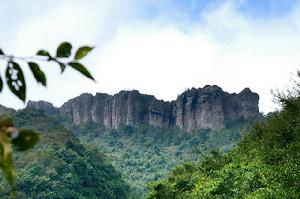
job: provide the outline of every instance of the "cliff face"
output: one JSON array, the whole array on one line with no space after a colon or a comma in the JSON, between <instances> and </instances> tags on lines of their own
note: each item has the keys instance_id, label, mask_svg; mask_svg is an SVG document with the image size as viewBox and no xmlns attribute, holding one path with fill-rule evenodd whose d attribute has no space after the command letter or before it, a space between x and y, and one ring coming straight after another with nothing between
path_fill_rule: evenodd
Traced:
<instances>
[{"instance_id":1,"label":"cliff face","mask_svg":"<svg viewBox=\"0 0 300 199\"><path fill-rule=\"evenodd\" d=\"M54 107L51 103L44 101L36 101L38 102L32 101L28 101L26 109L27 108L31 108L44 110L43 111L50 115L56 115L60 113L59 108Z\"/></svg>"},{"instance_id":2,"label":"cliff face","mask_svg":"<svg viewBox=\"0 0 300 199\"><path fill-rule=\"evenodd\" d=\"M219 86L206 86L198 89L193 88L184 92L174 101L168 102L157 100L154 96L141 94L137 91L122 91L112 96L102 93L98 93L94 96L90 94L83 94L65 103L62 107L55 109L51 109L43 103L39 102L34 103L30 102L29 106L36 108L51 110L57 110L61 116L71 119L74 123L78 124L88 122L94 122L105 126L109 128L116 128L122 125L147 124L159 127L170 128L177 127L189 131L200 128L209 128L213 130L217 130L223 128L228 120L232 122L244 119L250 119L259 116L258 102L259 96L248 88L244 89L240 94L230 94L223 91Z\"/></svg>"},{"instance_id":3,"label":"cliff face","mask_svg":"<svg viewBox=\"0 0 300 199\"><path fill-rule=\"evenodd\" d=\"M259 96L255 93L251 92L249 88L244 89L241 93L237 94L230 94L223 91L220 87L216 86L206 86L203 88L196 89L194 88L185 92L178 97L176 101L175 100L176 105L174 109L176 121L176 126L185 129L189 131L193 129L202 128L207 128L216 130L223 128L226 122L234 122L239 121L243 119L247 120L248 119L255 118L259 116L259 111L258 104Z\"/></svg>"}]
</instances>

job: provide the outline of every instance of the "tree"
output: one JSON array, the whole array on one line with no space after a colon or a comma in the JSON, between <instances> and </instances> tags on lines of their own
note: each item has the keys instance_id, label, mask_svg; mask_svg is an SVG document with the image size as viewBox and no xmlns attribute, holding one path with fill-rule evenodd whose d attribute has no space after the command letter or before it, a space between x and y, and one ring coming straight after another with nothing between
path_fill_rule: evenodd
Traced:
<instances>
[{"instance_id":1,"label":"tree","mask_svg":"<svg viewBox=\"0 0 300 199\"><path fill-rule=\"evenodd\" d=\"M5 76L6 84L11 92L21 100L24 102L26 101L26 83L20 63L26 63L29 67L36 81L46 87L47 83L46 76L36 61L50 62L58 64L61 69L61 73L63 73L66 67L70 67L78 71L86 77L90 79L94 80L93 76L90 73L79 61L94 49L92 48L94 47L86 46L79 47L72 57L72 44L68 42L62 42L57 48L55 57L53 56L46 50L39 50L34 57L19 57L11 55L6 55L0 47L0 59L5 60L6 62ZM12 160L12 147L19 151L24 151L30 149L38 142L40 138L38 133L31 129L18 129L14 127L13 122L10 117L4 116L0 116L0 166L5 178L12 188L12 196L13 198L16 190L15 179L15 172ZM3 89L4 83L0 73L0 93Z\"/></svg>"}]
</instances>

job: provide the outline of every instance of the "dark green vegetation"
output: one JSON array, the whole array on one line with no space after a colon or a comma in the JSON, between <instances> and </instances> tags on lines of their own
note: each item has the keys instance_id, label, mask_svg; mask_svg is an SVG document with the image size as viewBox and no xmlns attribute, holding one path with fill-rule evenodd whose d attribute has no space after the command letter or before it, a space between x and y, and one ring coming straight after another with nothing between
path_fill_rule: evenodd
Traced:
<instances>
[{"instance_id":1,"label":"dark green vegetation","mask_svg":"<svg viewBox=\"0 0 300 199\"><path fill-rule=\"evenodd\" d=\"M44 115L43 111L35 110L26 110L12 113L12 117L17 127L19 126L33 128L42 133L41 141L31 150L22 153L15 153L14 158L16 169L16 175L17 193L16 198L43 198L47 199L70 198L100 198L105 199L109 198L116 199L128 198L128 186L121 177L121 174L115 170L113 166L106 161L103 153L91 146L85 146L64 127L60 124L59 119ZM2 179L0 194L0 198L6 198L10 189ZM10 110L3 110L7 113L14 112Z\"/></svg>"},{"instance_id":2,"label":"dark green vegetation","mask_svg":"<svg viewBox=\"0 0 300 199\"><path fill-rule=\"evenodd\" d=\"M265 121L252 127L251 133L247 135L233 150L226 154L214 151L198 163L188 163L179 165L171 172L167 178L151 184L150 189L147 199L176 199L209 198L275 198L300 198L300 102L299 91L296 96L278 97L282 105L282 111L272 113L267 116Z\"/></svg>"},{"instance_id":3,"label":"dark green vegetation","mask_svg":"<svg viewBox=\"0 0 300 199\"><path fill-rule=\"evenodd\" d=\"M166 176L170 170L180 163L198 160L200 155L199 152L205 153L214 148L218 148L223 151L227 151L233 147L238 140L242 137L245 130L245 125L241 124L234 127L216 132L204 129L190 133L177 129L169 130L140 125L135 127L125 126L116 130L109 130L97 127L94 123L74 127L72 131L74 133L86 143L91 144L106 154L108 159L111 161L118 171L122 172L124 178L132 188L132 195L136 198L146 193L146 183L158 180Z\"/></svg>"},{"instance_id":4,"label":"dark green vegetation","mask_svg":"<svg viewBox=\"0 0 300 199\"><path fill-rule=\"evenodd\" d=\"M12 114L17 126L33 128L42 133L41 140L34 149L22 154L17 153L14 158L16 165L17 186L18 196L42 198L81 198L126 198L129 191L132 198L142 198L147 192L146 186L149 182L162 179L178 164L197 160L213 148L218 148L223 151L227 151L233 148L236 142L242 138L246 129L247 123L239 123L217 132L204 129L188 133L179 129L167 130L144 125L134 127L127 126L114 130L105 129L95 124L76 125L55 115L46 115L42 110L27 109L16 112L6 109L2 110L7 114ZM7 186L0 190L10 190ZM2 195L8 193L4 191Z\"/></svg>"},{"instance_id":5,"label":"dark green vegetation","mask_svg":"<svg viewBox=\"0 0 300 199\"><path fill-rule=\"evenodd\" d=\"M37 133L31 129L23 129L25 128L17 129L14 125L12 120L9 116L1 115L0 118L0 167L7 182L11 187L11 196L14 197L16 189L15 176L15 172L12 158L12 154L13 148L18 152L25 151L32 148L39 140L40 137L38 133ZM0 106L0 113L2 109L7 113L14 110L5 109L5 107Z\"/></svg>"}]
</instances>

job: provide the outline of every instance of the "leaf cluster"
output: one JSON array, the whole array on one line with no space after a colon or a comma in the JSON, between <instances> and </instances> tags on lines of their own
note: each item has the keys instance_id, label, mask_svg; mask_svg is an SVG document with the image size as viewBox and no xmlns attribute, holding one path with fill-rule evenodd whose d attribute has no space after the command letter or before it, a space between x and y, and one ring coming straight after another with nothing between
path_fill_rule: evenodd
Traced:
<instances>
[{"instance_id":1,"label":"leaf cluster","mask_svg":"<svg viewBox=\"0 0 300 199\"><path fill-rule=\"evenodd\" d=\"M53 62L59 65L62 74L65 71L66 67L70 67L81 73L81 74L90 79L94 80L94 78L91 74L83 64L79 62L84 57L93 50L93 47L87 46L83 46L77 49L74 55L72 57L72 44L68 42L62 42L57 48L56 53L53 57L47 50L39 50L35 56L23 58L14 56L6 55L2 49L0 49L0 59L6 60L6 64L5 75L6 83L11 92L21 100L24 101L26 100L26 82L22 68L21 63L25 62L28 66L37 82L44 86L47 86L47 81L46 76L42 69L37 61L48 62ZM0 74L0 91L1 93L4 85L4 82Z\"/></svg>"}]
</instances>

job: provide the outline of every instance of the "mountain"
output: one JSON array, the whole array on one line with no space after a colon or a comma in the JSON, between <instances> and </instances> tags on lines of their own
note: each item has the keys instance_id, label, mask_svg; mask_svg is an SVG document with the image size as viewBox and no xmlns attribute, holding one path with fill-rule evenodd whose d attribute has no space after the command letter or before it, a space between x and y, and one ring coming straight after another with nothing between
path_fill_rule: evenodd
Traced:
<instances>
[{"instance_id":1,"label":"mountain","mask_svg":"<svg viewBox=\"0 0 300 199\"><path fill-rule=\"evenodd\" d=\"M230 151L249 129L249 122L260 117L258 106L259 96L247 88L238 94L225 92L217 86L205 86L204 88L192 89L187 90L178 96L176 100L168 102L156 99L154 96L142 94L135 90L131 91L122 91L114 95L98 93L94 96L86 93L68 101L60 107L54 107L51 103L43 101L34 102L30 100L25 109L12 113L17 126L30 127L43 132L43 138L40 144L28 156L18 157L16 162L19 182L18 191L27 196L29 191L48 195L37 187L43 183L55 198L59 194L65 198L68 191L73 196L94 196L100 194L105 198L109 192L113 195L107 198L125 198L129 195L133 198L143 198L147 193L148 183L165 178L171 169L182 162L187 162L199 160L199 153L203 155L216 148L222 151ZM48 173L36 172L35 169L45 168L48 164L50 169ZM66 191L60 192L54 187L57 180ZM0 106L0 112L9 114L12 110ZM69 138L75 141L75 149L69 147ZM98 152L106 159L92 155L90 151ZM83 186L84 193L78 192L76 187ZM101 185L97 183L102 183L98 193L94 187ZM84 151L77 152L78 147L84 147ZM68 182L70 174L75 180ZM77 163L85 167L76 167ZM82 168L90 168L83 172ZM45 197L39 194L39 198ZM87 181L83 180L86 176Z\"/></svg>"},{"instance_id":2,"label":"mountain","mask_svg":"<svg viewBox=\"0 0 300 199\"><path fill-rule=\"evenodd\" d=\"M237 94L225 92L219 87L214 85L212 86L207 85L205 87L196 89L194 88L188 90L179 95L176 100L168 102L156 99L153 95L145 95L136 90L128 91L122 91L112 96L104 93L98 93L94 96L90 94L85 93L64 103L60 108L53 107L50 103L42 101L35 102L29 101L27 107L41 109L50 114L57 114L72 121L77 124L92 122L96 123L107 128L114 129L126 125L135 125L144 124L162 128L177 128L185 130L189 132L196 129L204 129L219 130L225 127L227 123L235 123L244 120L250 120L256 118L260 115L258 106L259 96L248 88Z\"/></svg>"},{"instance_id":3,"label":"mountain","mask_svg":"<svg viewBox=\"0 0 300 199\"><path fill-rule=\"evenodd\" d=\"M217 151L213 151L209 154L203 155L201 162L187 163L181 164L171 171L167 177L151 184L150 189L146 199L156 199L160 198L169 199L196 199L203 198L208 199L215 198L222 199L228 198L237 199L241 198L266 199L300 199L300 193L300 102L299 83L294 90L289 90L288 94L280 94L277 99L281 106L281 110L268 114L264 120L254 125L249 132L235 148L227 153L221 153Z\"/></svg>"}]
</instances>

